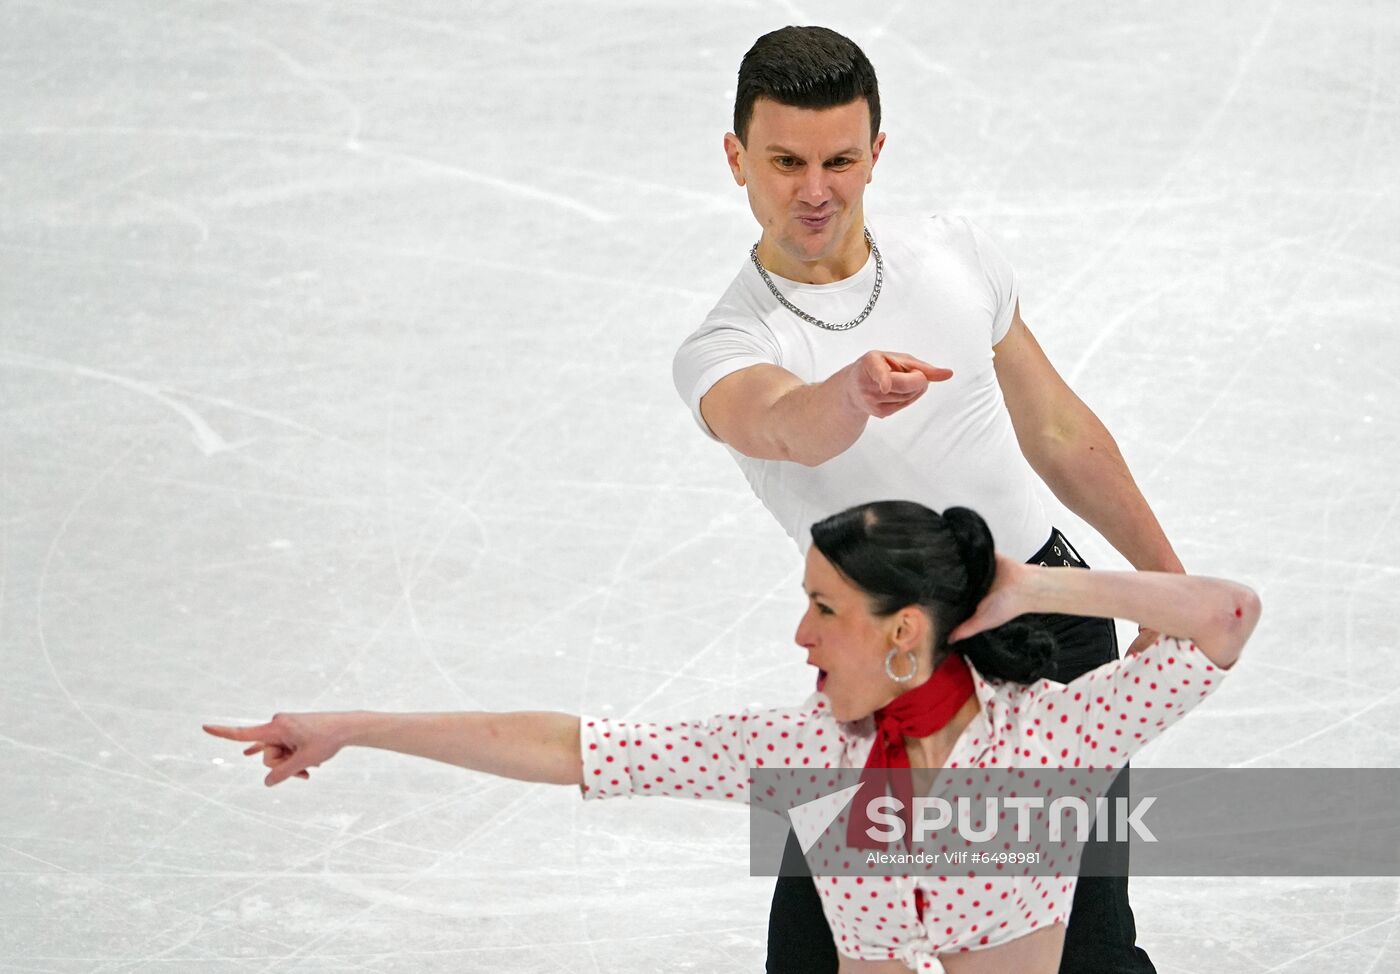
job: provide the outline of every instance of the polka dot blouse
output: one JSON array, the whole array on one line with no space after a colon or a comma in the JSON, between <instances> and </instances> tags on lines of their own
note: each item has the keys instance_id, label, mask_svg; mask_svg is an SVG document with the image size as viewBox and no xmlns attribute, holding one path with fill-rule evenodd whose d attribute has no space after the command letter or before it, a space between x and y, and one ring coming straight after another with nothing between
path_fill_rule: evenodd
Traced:
<instances>
[{"instance_id":1,"label":"polka dot blouse","mask_svg":"<svg viewBox=\"0 0 1400 974\"><path fill-rule=\"evenodd\" d=\"M1195 645L1164 638L1137 655L1105 664L1066 685L1043 681L1027 686L985 679L973 672L981 713L963 730L947 761L946 768L1116 768L1216 689L1223 675ZM750 768L861 768L873 744L873 721L839 723L822 695L816 694L796 708L740 712L698 721L654 723L582 717L583 797L664 796L748 802ZM839 952L861 960L899 959L916 971L939 971L938 955L992 947L1067 919L1076 881L1075 876L822 876L820 859L807 854Z\"/></svg>"}]
</instances>

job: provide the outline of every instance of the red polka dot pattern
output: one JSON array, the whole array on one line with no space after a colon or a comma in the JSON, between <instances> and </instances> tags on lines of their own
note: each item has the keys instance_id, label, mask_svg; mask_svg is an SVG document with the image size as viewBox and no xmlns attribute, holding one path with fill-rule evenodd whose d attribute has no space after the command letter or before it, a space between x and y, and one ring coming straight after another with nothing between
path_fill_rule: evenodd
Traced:
<instances>
[{"instance_id":1,"label":"red polka dot pattern","mask_svg":"<svg viewBox=\"0 0 1400 974\"><path fill-rule=\"evenodd\" d=\"M1217 688L1223 675L1195 645L1165 638L1137 655L1109 663L1066 685L1043 681L1026 687L973 677L982 712L963 732L947 762L947 768L1117 768ZM704 720L658 724L590 718L580 721L585 799L654 795L749 802L749 770L763 767L863 768L874 738L870 720L848 725L836 721L819 693L797 708L732 713ZM943 877L832 876L821 872L836 867L822 841L808 853L826 915L841 954L864 960L898 959L916 970L940 970L936 956L993 947L1067 918L1076 882L1073 876L1014 875ZM851 852L843 849L839 868L848 869Z\"/></svg>"}]
</instances>

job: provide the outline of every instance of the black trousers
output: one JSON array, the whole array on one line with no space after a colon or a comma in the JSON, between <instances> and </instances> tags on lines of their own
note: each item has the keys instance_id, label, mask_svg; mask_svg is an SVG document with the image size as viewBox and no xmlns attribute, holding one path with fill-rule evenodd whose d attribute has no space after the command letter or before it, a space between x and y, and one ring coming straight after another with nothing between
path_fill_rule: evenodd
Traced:
<instances>
[{"instance_id":1,"label":"black trousers","mask_svg":"<svg viewBox=\"0 0 1400 974\"><path fill-rule=\"evenodd\" d=\"M1084 876L1079 880L1072 904L1060 969L1061 974L1155 974L1155 969L1144 951L1135 945L1136 928L1128 897L1127 876ZM794 836L790 834L771 907L768 931L767 974L836 974L840 961L818 895ZM1056 638L1057 679L1065 683L1119 656L1115 627L1111 619L1046 614L1032 617L1036 623L1050 630ZM1084 568L1088 567L1056 528L1048 542L1028 563ZM1082 872L1093 873L1097 855L1092 844L1085 847ZM1127 771L1119 777L1110 795L1127 794Z\"/></svg>"}]
</instances>

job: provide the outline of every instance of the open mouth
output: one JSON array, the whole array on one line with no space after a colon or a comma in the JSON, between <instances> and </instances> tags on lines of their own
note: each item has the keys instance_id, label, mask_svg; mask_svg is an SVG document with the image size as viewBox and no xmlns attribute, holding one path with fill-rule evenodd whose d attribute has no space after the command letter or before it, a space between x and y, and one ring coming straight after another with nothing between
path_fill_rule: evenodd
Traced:
<instances>
[{"instance_id":1,"label":"open mouth","mask_svg":"<svg viewBox=\"0 0 1400 974\"><path fill-rule=\"evenodd\" d=\"M816 684L816 690L821 691L824 687L828 675L826 671L819 669Z\"/></svg>"}]
</instances>

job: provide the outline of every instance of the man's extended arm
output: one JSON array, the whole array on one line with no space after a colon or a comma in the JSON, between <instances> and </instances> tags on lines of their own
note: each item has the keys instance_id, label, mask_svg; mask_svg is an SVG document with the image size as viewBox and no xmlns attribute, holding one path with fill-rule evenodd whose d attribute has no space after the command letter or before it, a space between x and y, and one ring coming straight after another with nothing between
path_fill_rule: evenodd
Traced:
<instances>
[{"instance_id":1,"label":"man's extended arm","mask_svg":"<svg viewBox=\"0 0 1400 974\"><path fill-rule=\"evenodd\" d=\"M1020 446L1029 463L1060 501L1094 528L1137 569L1174 572L1185 570L1134 480L1110 432L1058 374L1021 318L1017 307L1008 335L995 347L995 370Z\"/></svg>"},{"instance_id":2,"label":"man's extended arm","mask_svg":"<svg viewBox=\"0 0 1400 974\"><path fill-rule=\"evenodd\" d=\"M700 400L701 415L713 433L742 454L758 459L791 461L814 467L844 452L859 438L869 419L887 417L920 398L931 381L944 381L954 373L903 354L871 351L823 381L809 384L779 366L768 364L753 365L722 378Z\"/></svg>"}]
</instances>

